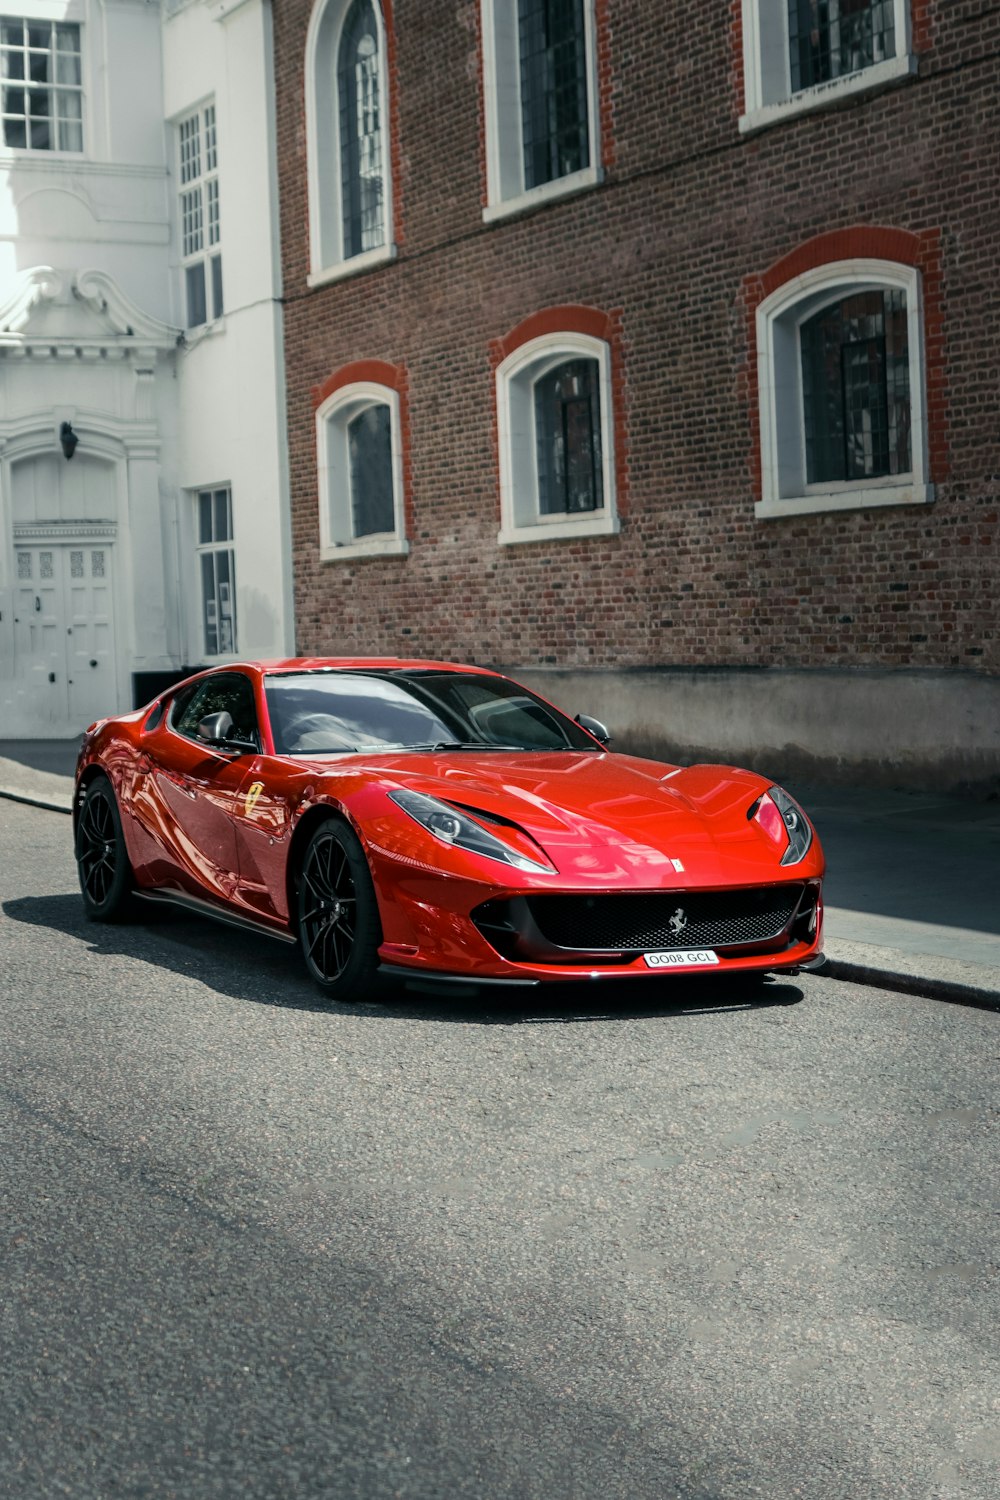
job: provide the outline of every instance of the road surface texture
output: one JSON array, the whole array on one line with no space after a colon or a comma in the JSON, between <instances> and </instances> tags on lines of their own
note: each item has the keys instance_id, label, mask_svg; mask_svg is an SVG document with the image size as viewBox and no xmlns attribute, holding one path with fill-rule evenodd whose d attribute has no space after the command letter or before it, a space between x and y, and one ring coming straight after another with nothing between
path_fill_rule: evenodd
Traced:
<instances>
[{"instance_id":1,"label":"road surface texture","mask_svg":"<svg viewBox=\"0 0 1000 1500\"><path fill-rule=\"evenodd\" d=\"M296 951L166 911L116 929L84 922L64 815L0 802L0 1493L9 1500L213 1497L430 1497L538 1500L791 1500L993 1500L1000 1491L1000 1222L997 1190L1000 1016L810 976L768 985L754 1002L674 977L657 990L591 991L479 1003L420 994L331 1012L302 976Z\"/></svg>"}]
</instances>

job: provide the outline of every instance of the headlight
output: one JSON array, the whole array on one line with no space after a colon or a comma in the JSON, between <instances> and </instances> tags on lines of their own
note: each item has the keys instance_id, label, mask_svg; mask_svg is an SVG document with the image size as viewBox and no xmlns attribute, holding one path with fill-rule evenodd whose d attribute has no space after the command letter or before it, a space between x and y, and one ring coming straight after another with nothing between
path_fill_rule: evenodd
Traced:
<instances>
[{"instance_id":1,"label":"headlight","mask_svg":"<svg viewBox=\"0 0 1000 1500\"><path fill-rule=\"evenodd\" d=\"M804 857L812 842L812 829L803 811L789 794L779 787L773 786L748 809L748 818L755 820L768 836L779 846L787 842L787 847L781 858L781 864L786 865L797 863Z\"/></svg>"},{"instance_id":2,"label":"headlight","mask_svg":"<svg viewBox=\"0 0 1000 1500\"><path fill-rule=\"evenodd\" d=\"M473 819L443 802L419 792L403 789L387 793L391 800L425 829L442 842L525 871L533 872L540 871L549 872L554 868L540 856L535 860L512 848L486 830Z\"/></svg>"}]
</instances>

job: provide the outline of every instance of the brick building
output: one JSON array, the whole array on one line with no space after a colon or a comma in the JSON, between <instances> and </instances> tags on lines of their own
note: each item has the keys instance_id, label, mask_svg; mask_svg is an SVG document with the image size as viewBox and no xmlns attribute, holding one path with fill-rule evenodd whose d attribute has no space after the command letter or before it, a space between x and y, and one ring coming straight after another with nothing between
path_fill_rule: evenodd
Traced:
<instances>
[{"instance_id":1,"label":"brick building","mask_svg":"<svg viewBox=\"0 0 1000 1500\"><path fill-rule=\"evenodd\" d=\"M972 0L660 0L277 0L274 33L297 641L300 651L437 655L505 665L567 708L607 717L620 744L671 757L737 758L780 771L988 787L1000 772L996 559L999 508L1000 9Z\"/></svg>"}]
</instances>

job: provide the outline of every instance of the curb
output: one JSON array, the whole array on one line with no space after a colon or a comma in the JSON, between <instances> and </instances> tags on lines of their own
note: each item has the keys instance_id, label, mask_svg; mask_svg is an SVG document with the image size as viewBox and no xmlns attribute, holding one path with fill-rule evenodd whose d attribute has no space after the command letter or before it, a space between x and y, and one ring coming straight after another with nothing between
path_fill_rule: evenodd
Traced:
<instances>
[{"instance_id":1,"label":"curb","mask_svg":"<svg viewBox=\"0 0 1000 1500\"><path fill-rule=\"evenodd\" d=\"M0 788L0 798L18 803L68 815L72 814L72 806L46 799L39 795Z\"/></svg>"},{"instance_id":2,"label":"curb","mask_svg":"<svg viewBox=\"0 0 1000 1500\"><path fill-rule=\"evenodd\" d=\"M1000 991L881 968L876 966L828 958L826 964L814 972L817 977L846 981L909 995L987 1010L1000 1011Z\"/></svg>"}]
</instances>

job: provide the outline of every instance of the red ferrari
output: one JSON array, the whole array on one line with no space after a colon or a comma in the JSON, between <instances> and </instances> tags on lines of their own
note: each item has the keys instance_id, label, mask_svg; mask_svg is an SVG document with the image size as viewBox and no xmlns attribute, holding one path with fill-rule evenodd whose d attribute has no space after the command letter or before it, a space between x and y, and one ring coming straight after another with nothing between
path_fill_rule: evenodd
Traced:
<instances>
[{"instance_id":1,"label":"red ferrari","mask_svg":"<svg viewBox=\"0 0 1000 1500\"><path fill-rule=\"evenodd\" d=\"M785 791L753 772L718 765L673 766L608 751L606 730L591 718L572 719L507 677L477 667L394 659L296 659L219 667L186 680L138 711L96 722L85 734L77 768L74 804L75 847L85 910L94 920L116 920L136 897L169 902L300 946L311 975L331 998L344 1002L370 996L381 976L483 984L662 977L665 973L794 971L821 964L823 854L807 815Z\"/></svg>"}]
</instances>

